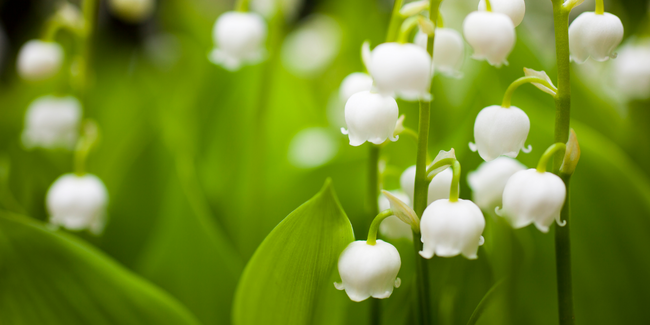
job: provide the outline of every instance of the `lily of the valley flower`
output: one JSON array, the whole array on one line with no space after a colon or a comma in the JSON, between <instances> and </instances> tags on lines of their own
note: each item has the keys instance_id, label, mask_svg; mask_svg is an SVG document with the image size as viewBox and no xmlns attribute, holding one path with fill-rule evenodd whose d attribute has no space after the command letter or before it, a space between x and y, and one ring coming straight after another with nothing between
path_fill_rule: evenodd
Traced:
<instances>
[{"instance_id":1,"label":"lily of the valley flower","mask_svg":"<svg viewBox=\"0 0 650 325\"><path fill-rule=\"evenodd\" d=\"M427 204L430 204L436 200L449 198L451 182L452 182L453 173L450 168L446 168L446 169L436 174L429 184L428 191ZM415 164L406 169L402 174L400 178L400 185L402 189L409 197L413 202L416 167Z\"/></svg>"},{"instance_id":2,"label":"lily of the valley flower","mask_svg":"<svg viewBox=\"0 0 650 325\"><path fill-rule=\"evenodd\" d=\"M25 126L22 135L22 141L24 146L29 149L36 147L40 147L48 149L62 148L73 149L77 140L79 124L82 112L80 102L74 97L70 96L60 97L49 95L38 98L31 103L26 112L25 121Z\"/></svg>"},{"instance_id":3,"label":"lily of the valley flower","mask_svg":"<svg viewBox=\"0 0 650 325\"><path fill-rule=\"evenodd\" d=\"M412 230L411 226L396 216L393 215L383 220L379 229L380 233L389 239L394 239L405 238L412 241ZM411 201L408 195L402 191L398 190L390 191L391 195L392 194L406 205L410 205ZM379 207L379 211L383 211L392 208L389 200L384 194L380 194L378 202Z\"/></svg>"},{"instance_id":4,"label":"lily of the valley flower","mask_svg":"<svg viewBox=\"0 0 650 325\"><path fill-rule=\"evenodd\" d=\"M154 8L154 0L111 0L108 2L110 10L121 18L127 21L132 22L139 22L144 20L151 16Z\"/></svg>"},{"instance_id":5,"label":"lily of the valley flower","mask_svg":"<svg viewBox=\"0 0 650 325\"><path fill-rule=\"evenodd\" d=\"M509 178L518 171L525 170L526 166L514 159L502 156L491 161L482 163L475 172L470 172L467 177L468 182L473 194L472 201L476 203L479 207L485 211L494 211L494 208L501 205L503 192Z\"/></svg>"},{"instance_id":6,"label":"lily of the valley flower","mask_svg":"<svg viewBox=\"0 0 650 325\"><path fill-rule=\"evenodd\" d=\"M573 21L569 27L569 47L572 60L577 63L582 63L590 57L597 61L605 61L611 58L616 58L614 51L622 40L624 31L622 23L618 17L609 13L598 14L594 12L583 12Z\"/></svg>"},{"instance_id":7,"label":"lily of the valley flower","mask_svg":"<svg viewBox=\"0 0 650 325\"><path fill-rule=\"evenodd\" d=\"M525 112L514 106L507 108L500 105L493 105L485 108L479 113L475 121L474 130L475 144L470 143L470 148L474 151L478 151L479 155L486 161L491 161L499 156L504 155L512 158L516 158L520 151L529 152L532 147L523 148L530 128L530 121Z\"/></svg>"},{"instance_id":8,"label":"lily of the valley flower","mask_svg":"<svg viewBox=\"0 0 650 325\"><path fill-rule=\"evenodd\" d=\"M507 58L514 46L516 38L515 31L515 27L510 17L502 13L496 12L486 12L476 11L469 14L465 19L463 25L463 30L465 38L474 50L473 58L479 60L487 60L489 64L498 67L504 64L508 65Z\"/></svg>"},{"instance_id":9,"label":"lily of the valley flower","mask_svg":"<svg viewBox=\"0 0 650 325\"><path fill-rule=\"evenodd\" d=\"M464 57L464 42L462 36L456 30L449 28L437 28L435 31L433 60L434 70L439 72L447 76L457 78L462 77L462 73L460 71ZM416 35L415 40L415 44L426 50L427 47L428 35L420 31Z\"/></svg>"},{"instance_id":10,"label":"lily of the valley flower","mask_svg":"<svg viewBox=\"0 0 650 325\"><path fill-rule=\"evenodd\" d=\"M506 185L503 194L503 208L496 213L509 220L513 228L521 228L533 223L541 231L546 233L555 219L560 226L566 224L560 220L560 213L565 201L566 193L566 188L561 178L549 172L540 172L535 169L530 169L517 172L511 176Z\"/></svg>"},{"instance_id":11,"label":"lily of the valley flower","mask_svg":"<svg viewBox=\"0 0 650 325\"><path fill-rule=\"evenodd\" d=\"M423 249L420 253L421 256L428 259L436 255L443 257L451 257L461 254L469 259L476 259L478 248L482 243L483 239L481 235L485 226L485 220L479 207L471 201L459 199L455 203L445 198L434 202L427 207L423 214L420 225L420 230L422 235Z\"/></svg>"},{"instance_id":12,"label":"lily of the valley flower","mask_svg":"<svg viewBox=\"0 0 650 325\"><path fill-rule=\"evenodd\" d=\"M63 226L64 228L77 231L87 229L95 234L100 234L103 230L105 223L105 213L108 202L108 194L105 186L101 180L94 175L88 174L81 176L73 174L65 174L58 178L52 185L48 191L46 199L47 208L50 215L50 223L57 226Z\"/></svg>"},{"instance_id":13,"label":"lily of the valley flower","mask_svg":"<svg viewBox=\"0 0 650 325\"><path fill-rule=\"evenodd\" d=\"M62 64L64 53L62 47L57 43L38 40L30 40L22 46L18 55L17 66L18 73L24 80L37 81L46 79L55 75L59 70Z\"/></svg>"},{"instance_id":14,"label":"lily of the valley flower","mask_svg":"<svg viewBox=\"0 0 650 325\"><path fill-rule=\"evenodd\" d=\"M210 60L214 63L222 66L227 69L232 71L237 70L244 64L254 64L264 59L265 53L264 44L267 34L267 27L262 17L254 13L234 12L230 11L223 14L216 20L213 30L213 36L216 47L210 54Z\"/></svg>"},{"instance_id":15,"label":"lily of the valley flower","mask_svg":"<svg viewBox=\"0 0 650 325\"><path fill-rule=\"evenodd\" d=\"M492 11L505 14L511 19L515 27L519 25L523 20L525 13L525 4L524 0L490 0L490 3ZM486 11L486 0L479 0L478 11Z\"/></svg>"},{"instance_id":16,"label":"lily of the valley flower","mask_svg":"<svg viewBox=\"0 0 650 325\"><path fill-rule=\"evenodd\" d=\"M339 89L339 97L344 104L350 97L355 94L362 91L370 91L372 87L373 80L368 74L360 72L354 72L345 77L342 82Z\"/></svg>"},{"instance_id":17,"label":"lily of the valley flower","mask_svg":"<svg viewBox=\"0 0 650 325\"><path fill-rule=\"evenodd\" d=\"M338 290L345 290L350 299L357 302L362 301L370 297L381 299L388 298L392 293L394 287L399 287L401 282L397 275L401 266L401 260L397 249L392 245L381 240L377 240L375 245L370 245L364 240L359 240L349 244L341 254L338 261L338 268L342 283L333 283Z\"/></svg>"},{"instance_id":18,"label":"lily of the valley flower","mask_svg":"<svg viewBox=\"0 0 650 325\"><path fill-rule=\"evenodd\" d=\"M431 77L430 73L432 61L427 51L416 45L408 43L403 44L397 43L383 43L374 48L371 53L364 53L364 60L379 92L385 95L395 95L405 100L413 101L418 100L430 100L431 96L429 92Z\"/></svg>"},{"instance_id":19,"label":"lily of the valley flower","mask_svg":"<svg viewBox=\"0 0 650 325\"><path fill-rule=\"evenodd\" d=\"M345 118L348 129L341 128L342 133L349 135L350 145L354 146L358 146L362 144L366 141L376 144L380 144L389 139L392 141L396 141L398 137L394 136L394 132L399 113L396 101L391 97L368 91L363 91L352 95L345 105Z\"/></svg>"},{"instance_id":20,"label":"lily of the valley flower","mask_svg":"<svg viewBox=\"0 0 650 325\"><path fill-rule=\"evenodd\" d=\"M631 42L625 45L619 50L618 59L614 61L613 70L613 78L617 91L622 94L628 99L645 99L650 98L650 39L646 39L635 42Z\"/></svg>"}]
</instances>

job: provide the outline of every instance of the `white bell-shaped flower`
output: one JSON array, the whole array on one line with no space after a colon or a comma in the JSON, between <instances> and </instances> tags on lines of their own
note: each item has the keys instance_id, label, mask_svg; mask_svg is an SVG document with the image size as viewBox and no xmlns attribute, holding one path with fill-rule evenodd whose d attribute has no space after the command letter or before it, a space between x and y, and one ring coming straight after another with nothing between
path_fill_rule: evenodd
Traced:
<instances>
[{"instance_id":1,"label":"white bell-shaped flower","mask_svg":"<svg viewBox=\"0 0 650 325\"><path fill-rule=\"evenodd\" d=\"M436 28L435 30L433 62L434 70L447 76L457 78L462 77L461 67L464 59L465 52L463 39L460 33L453 29L449 28ZM415 35L415 44L426 50L428 39L428 35L420 31Z\"/></svg>"},{"instance_id":2,"label":"white bell-shaped flower","mask_svg":"<svg viewBox=\"0 0 650 325\"><path fill-rule=\"evenodd\" d=\"M380 225L379 230L387 239L394 239L405 238L412 241L412 227L394 215L392 215L383 220ZM410 197L400 190L389 191L401 201L410 206L411 205L411 201ZM380 194L378 202L380 212L391 208L389 200L382 194Z\"/></svg>"},{"instance_id":3,"label":"white bell-shaped flower","mask_svg":"<svg viewBox=\"0 0 650 325\"><path fill-rule=\"evenodd\" d=\"M86 229L90 230L93 234L100 234L103 230L105 223L106 207L108 203L108 193L106 188L102 181L96 176L91 174L87 174L80 176L73 174L64 174L53 183L47 193L46 202L47 207L50 217L50 223L57 226L62 226L67 229L76 231Z\"/></svg>"},{"instance_id":4,"label":"white bell-shaped flower","mask_svg":"<svg viewBox=\"0 0 650 325\"><path fill-rule=\"evenodd\" d=\"M623 38L624 30L622 23L618 17L609 13L605 13L601 15L593 12L583 12L573 21L569 27L569 47L572 60L577 63L582 63L590 57L597 61L605 61L611 58L616 58L616 54L614 51L618 46Z\"/></svg>"},{"instance_id":5,"label":"white bell-shaped flower","mask_svg":"<svg viewBox=\"0 0 650 325\"><path fill-rule=\"evenodd\" d=\"M427 204L430 204L435 201L441 199L449 199L451 184L453 176L453 172L451 168L446 168L446 169L435 175L428 187ZM416 166L414 165L405 170L400 177L400 185L402 189L408 196L411 202L414 200L414 193Z\"/></svg>"},{"instance_id":6,"label":"white bell-shaped flower","mask_svg":"<svg viewBox=\"0 0 650 325\"><path fill-rule=\"evenodd\" d=\"M469 259L476 259L478 248L483 243L483 239L481 235L485 226L485 221L482 213L479 207L471 201L459 199L458 201L452 202L447 199L442 199L434 202L427 207L424 212L420 222L421 239L423 243L423 248L420 252L421 256L428 259L436 255L443 257L451 257L461 254Z\"/></svg>"},{"instance_id":7,"label":"white bell-shaped flower","mask_svg":"<svg viewBox=\"0 0 650 325\"><path fill-rule=\"evenodd\" d=\"M29 149L36 147L40 147L48 149L62 148L73 149L77 141L79 125L82 113L80 102L73 96L58 97L53 95L47 95L39 98L33 101L29 106L26 112L24 129L22 135L22 141L24 146Z\"/></svg>"},{"instance_id":8,"label":"white bell-shaped flower","mask_svg":"<svg viewBox=\"0 0 650 325\"><path fill-rule=\"evenodd\" d=\"M155 4L154 0L110 0L108 2L110 10L116 15L122 19L131 22L139 22L144 20L151 16Z\"/></svg>"},{"instance_id":9,"label":"white bell-shaped flower","mask_svg":"<svg viewBox=\"0 0 650 325\"><path fill-rule=\"evenodd\" d=\"M371 77L368 74L360 72L354 72L345 77L342 82L339 89L339 97L344 104L350 97L355 94L362 91L370 91L372 87L373 81Z\"/></svg>"},{"instance_id":10,"label":"white bell-shaped flower","mask_svg":"<svg viewBox=\"0 0 650 325\"><path fill-rule=\"evenodd\" d=\"M636 43L630 43L621 48L618 55L618 59L614 61L613 68L613 79L617 91L622 94L628 99L637 99L641 100L650 98L650 38Z\"/></svg>"},{"instance_id":11,"label":"white bell-shaped flower","mask_svg":"<svg viewBox=\"0 0 650 325\"><path fill-rule=\"evenodd\" d=\"M505 187L503 194L503 206L501 210L497 210L497 214L502 216L509 220L513 228L521 228L533 223L541 232L548 232L550 226L555 219L561 227L565 224L560 220L560 213L565 201L566 195L566 188L564 183L557 175L547 172L540 173L535 169L528 169L516 173L510 177Z\"/></svg>"},{"instance_id":12,"label":"white bell-shaped flower","mask_svg":"<svg viewBox=\"0 0 650 325\"><path fill-rule=\"evenodd\" d=\"M526 169L526 166L514 159L505 156L501 156L489 162L483 162L475 171L468 173L467 180L473 193L472 201L476 203L479 207L485 211L494 211L494 208L501 205L503 192L508 179L516 172Z\"/></svg>"},{"instance_id":13,"label":"white bell-shaped flower","mask_svg":"<svg viewBox=\"0 0 650 325\"><path fill-rule=\"evenodd\" d=\"M381 240L377 240L375 245L370 245L364 240L359 240L349 244L341 254L338 261L338 268L342 283L333 283L338 290L345 290L350 299L357 302L362 301L370 297L381 299L387 298L393 293L393 287L399 287L401 282L397 275L401 266L401 260L397 249L392 245Z\"/></svg>"},{"instance_id":14,"label":"white bell-shaped flower","mask_svg":"<svg viewBox=\"0 0 650 325\"><path fill-rule=\"evenodd\" d=\"M376 144L380 144L389 139L396 142L398 136L393 136L399 113L396 101L391 97L368 91L363 91L352 95L345 105L345 118L348 129L341 128L343 134L349 135L350 145L354 146L358 146L362 144L366 141Z\"/></svg>"},{"instance_id":15,"label":"white bell-shaped flower","mask_svg":"<svg viewBox=\"0 0 650 325\"><path fill-rule=\"evenodd\" d=\"M369 71L375 82L375 84L380 93L387 95L395 95L405 100L413 101L420 100L431 100L430 89L432 60L427 51L414 44L407 43L403 44L391 42L381 44L374 48L367 58L366 64Z\"/></svg>"},{"instance_id":16,"label":"white bell-shaped flower","mask_svg":"<svg viewBox=\"0 0 650 325\"><path fill-rule=\"evenodd\" d=\"M519 25L523 20L525 13L525 0L490 0L491 7L492 11L505 14L511 19L515 27ZM479 0L478 11L486 11L486 0Z\"/></svg>"},{"instance_id":17,"label":"white bell-shaped flower","mask_svg":"<svg viewBox=\"0 0 650 325\"><path fill-rule=\"evenodd\" d=\"M49 42L38 40L30 40L22 46L18 54L17 65L18 74L25 80L36 81L43 80L52 77L59 71L63 61L64 53L62 48L57 42Z\"/></svg>"},{"instance_id":18,"label":"white bell-shaped flower","mask_svg":"<svg viewBox=\"0 0 650 325\"><path fill-rule=\"evenodd\" d=\"M264 48L264 44L267 36L267 27L265 22L261 16L255 13L236 12L232 11L222 14L216 21L213 30L213 37L216 47L210 54L210 60L214 63L222 66L227 69L232 71L237 70L244 64L254 64L259 62L264 59L266 52Z\"/></svg>"},{"instance_id":19,"label":"white bell-shaped flower","mask_svg":"<svg viewBox=\"0 0 650 325\"><path fill-rule=\"evenodd\" d=\"M474 50L473 58L477 60L487 60L489 64L498 67L504 64L508 65L507 58L514 46L516 40L515 27L510 17L504 14L496 12L488 12L476 11L469 14L465 19L463 25L463 30L465 38Z\"/></svg>"},{"instance_id":20,"label":"white bell-shaped flower","mask_svg":"<svg viewBox=\"0 0 650 325\"><path fill-rule=\"evenodd\" d=\"M475 144L470 143L470 148L474 151L478 151L479 155L486 161L491 161L499 156L504 155L512 158L516 158L520 150L530 153L531 147L523 148L528 135L530 127L530 121L525 112L514 106L507 108L497 105L492 105L481 110L476 119L474 129Z\"/></svg>"}]
</instances>

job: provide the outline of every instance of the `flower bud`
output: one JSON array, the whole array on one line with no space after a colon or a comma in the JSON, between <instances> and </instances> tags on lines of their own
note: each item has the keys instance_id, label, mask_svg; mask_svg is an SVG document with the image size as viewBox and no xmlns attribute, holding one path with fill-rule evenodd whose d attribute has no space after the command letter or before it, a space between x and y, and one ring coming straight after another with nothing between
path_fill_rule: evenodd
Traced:
<instances>
[{"instance_id":1,"label":"flower bud","mask_svg":"<svg viewBox=\"0 0 650 325\"><path fill-rule=\"evenodd\" d=\"M62 226L67 229L76 231L86 229L90 230L93 234L100 234L103 230L105 223L105 212L108 201L108 194L105 186L99 178L91 174L86 174L82 176L78 176L74 174L64 174L53 183L47 193L46 202L47 208L50 215L50 221L53 225Z\"/></svg>"},{"instance_id":2,"label":"flower bud","mask_svg":"<svg viewBox=\"0 0 650 325\"><path fill-rule=\"evenodd\" d=\"M214 63L222 66L226 69L233 71L237 70L244 64L254 64L264 59L265 53L264 44L267 34L267 27L262 17L254 13L248 13L231 11L223 14L216 20L213 30L213 37L216 47L210 54L210 60Z\"/></svg>"},{"instance_id":3,"label":"flower bud","mask_svg":"<svg viewBox=\"0 0 650 325\"><path fill-rule=\"evenodd\" d=\"M339 89L339 96L342 102L344 103L353 95L359 92L364 91L370 91L372 87L373 80L368 74L360 72L354 72L345 77L342 82Z\"/></svg>"},{"instance_id":4,"label":"flower bud","mask_svg":"<svg viewBox=\"0 0 650 325\"><path fill-rule=\"evenodd\" d=\"M476 203L483 211L494 211L494 208L501 205L503 191L508 180L514 173L526 169L526 166L514 159L505 156L501 156L489 162L483 162L475 171L468 173L467 180L473 193L472 201Z\"/></svg>"},{"instance_id":5,"label":"flower bud","mask_svg":"<svg viewBox=\"0 0 650 325\"><path fill-rule=\"evenodd\" d=\"M650 98L650 38L636 43L629 43L621 48L618 55L618 59L614 61L613 70L613 79L617 91L629 99L637 99L641 100Z\"/></svg>"},{"instance_id":6,"label":"flower bud","mask_svg":"<svg viewBox=\"0 0 650 325\"><path fill-rule=\"evenodd\" d=\"M491 8L493 12L501 13L507 15L512 21L514 26L517 27L523 20L525 13L525 0L490 0ZM486 4L485 0L479 0L478 11L486 11Z\"/></svg>"},{"instance_id":7,"label":"flower bud","mask_svg":"<svg viewBox=\"0 0 650 325\"><path fill-rule=\"evenodd\" d=\"M432 63L429 54L419 46L412 44L384 43L377 46L368 56L367 67L375 82L375 84L380 93L387 95L396 95L402 99L411 101L420 100L430 100L431 96L429 92L431 77L430 71Z\"/></svg>"},{"instance_id":8,"label":"flower bud","mask_svg":"<svg viewBox=\"0 0 650 325\"><path fill-rule=\"evenodd\" d=\"M465 19L463 25L463 30L465 38L474 50L473 58L477 60L487 60L489 64L498 67L504 64L508 65L507 58L514 47L516 38L514 26L512 20L507 15L496 12L482 12L476 11L469 14Z\"/></svg>"},{"instance_id":9,"label":"flower bud","mask_svg":"<svg viewBox=\"0 0 650 325\"><path fill-rule=\"evenodd\" d=\"M385 218L380 225L379 232L388 239L394 239L405 238L412 241L412 230L410 225L401 220L396 215ZM380 194L378 202L380 212L391 208L390 202L384 194ZM395 190L390 192L402 202L410 206L411 202L410 198L403 192L399 190Z\"/></svg>"},{"instance_id":10,"label":"flower bud","mask_svg":"<svg viewBox=\"0 0 650 325\"><path fill-rule=\"evenodd\" d=\"M40 147L48 149L64 148L69 149L73 149L77 140L79 123L82 114L80 102L73 96L58 97L51 95L47 95L39 98L33 101L29 106L26 112L24 129L22 135L22 141L24 146L29 149L36 147Z\"/></svg>"},{"instance_id":11,"label":"flower bud","mask_svg":"<svg viewBox=\"0 0 650 325\"><path fill-rule=\"evenodd\" d=\"M583 12L573 21L569 27L569 47L572 60L577 63L582 63L590 57L595 60L600 62L608 60L610 58L616 58L614 51L622 40L624 31L622 23L618 17L609 13L605 13L601 15L591 12Z\"/></svg>"},{"instance_id":12,"label":"flower bud","mask_svg":"<svg viewBox=\"0 0 650 325\"><path fill-rule=\"evenodd\" d=\"M514 106L507 108L497 105L493 105L485 108L479 113L476 119L474 129L475 145L470 142L470 148L474 151L478 151L479 155L486 161L491 161L499 156L504 155L512 158L516 158L520 151L529 152L532 147L523 148L530 128L530 122L528 116L520 109Z\"/></svg>"},{"instance_id":13,"label":"flower bud","mask_svg":"<svg viewBox=\"0 0 650 325\"><path fill-rule=\"evenodd\" d=\"M450 167L436 174L429 184L428 188L427 205L437 200L444 199L449 199L451 184L453 176L453 172ZM402 189L409 197L413 202L414 194L414 190L416 166L414 165L405 170L400 177L400 184Z\"/></svg>"},{"instance_id":14,"label":"flower bud","mask_svg":"<svg viewBox=\"0 0 650 325\"><path fill-rule=\"evenodd\" d=\"M111 11L116 15L122 19L126 21L135 23L140 22L150 17L153 11L154 7L154 0L110 0L108 3Z\"/></svg>"},{"instance_id":15,"label":"flower bud","mask_svg":"<svg viewBox=\"0 0 650 325\"><path fill-rule=\"evenodd\" d=\"M435 31L433 60L434 70L439 72L447 76L457 78L462 77L462 72L460 72L464 57L464 42L461 35L456 30L449 28L437 28ZM428 40L428 36L420 31L416 35L414 43L426 50Z\"/></svg>"},{"instance_id":16,"label":"flower bud","mask_svg":"<svg viewBox=\"0 0 650 325\"><path fill-rule=\"evenodd\" d=\"M541 231L546 233L555 218L560 226L565 225L560 219L560 213L565 201L566 193L566 187L562 180L557 176L548 172L541 173L534 169L530 169L517 172L511 176L506 185L503 194L503 208L496 213L504 217L509 220L513 228L521 228L533 223Z\"/></svg>"},{"instance_id":17,"label":"flower bud","mask_svg":"<svg viewBox=\"0 0 650 325\"><path fill-rule=\"evenodd\" d=\"M342 129L342 133L349 135L350 145L354 146L358 146L362 144L366 141L376 144L380 144L389 139L396 142L398 138L393 135L398 117L398 107L396 101L391 97L367 91L363 91L352 95L345 105L345 120L349 130Z\"/></svg>"},{"instance_id":18,"label":"flower bud","mask_svg":"<svg viewBox=\"0 0 650 325\"><path fill-rule=\"evenodd\" d=\"M62 64L64 54L62 48L58 43L52 42L48 42L37 40L30 40L22 46L18 54L17 67L18 73L24 80L37 81L46 79L55 75L59 70Z\"/></svg>"},{"instance_id":19,"label":"flower bud","mask_svg":"<svg viewBox=\"0 0 650 325\"><path fill-rule=\"evenodd\" d=\"M350 299L357 302L362 301L370 297L381 299L388 298L392 293L394 287L399 287L401 282L397 275L401 266L401 262L399 254L396 248L392 245L381 240L377 240L375 245L370 245L364 240L359 240L349 244L341 254L338 261L338 268L342 283L333 283L338 290L345 290Z\"/></svg>"},{"instance_id":20,"label":"flower bud","mask_svg":"<svg viewBox=\"0 0 650 325\"><path fill-rule=\"evenodd\" d=\"M421 220L420 229L422 237L423 249L420 253L421 256L428 259L436 255L443 257L451 257L461 254L469 259L477 259L478 246L482 244L483 240L481 235L485 226L485 220L479 207L471 201L459 199L457 202L451 202L447 199L442 199L434 202L427 207L424 212Z\"/></svg>"}]
</instances>

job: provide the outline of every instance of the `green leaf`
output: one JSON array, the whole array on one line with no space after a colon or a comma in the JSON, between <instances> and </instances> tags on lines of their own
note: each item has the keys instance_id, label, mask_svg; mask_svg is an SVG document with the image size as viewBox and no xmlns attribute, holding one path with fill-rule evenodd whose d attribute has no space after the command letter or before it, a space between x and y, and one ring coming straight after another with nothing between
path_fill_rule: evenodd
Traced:
<instances>
[{"instance_id":1,"label":"green leaf","mask_svg":"<svg viewBox=\"0 0 650 325\"><path fill-rule=\"evenodd\" d=\"M316 318L328 314L318 309L323 299L328 300L334 290L332 276L340 253L354 238L351 225L345 213L339 204L329 179L320 192L285 218L266 238L252 257L245 269L236 292L233 310L233 319L235 325L258 324L314 324ZM344 293L336 292L340 297L344 297Z\"/></svg>"},{"instance_id":2,"label":"green leaf","mask_svg":"<svg viewBox=\"0 0 650 325\"><path fill-rule=\"evenodd\" d=\"M0 324L91 324L95 325L114 324L200 324L186 309L166 293L120 266L105 255L75 237L48 229L41 224L22 216L0 213Z\"/></svg>"}]
</instances>

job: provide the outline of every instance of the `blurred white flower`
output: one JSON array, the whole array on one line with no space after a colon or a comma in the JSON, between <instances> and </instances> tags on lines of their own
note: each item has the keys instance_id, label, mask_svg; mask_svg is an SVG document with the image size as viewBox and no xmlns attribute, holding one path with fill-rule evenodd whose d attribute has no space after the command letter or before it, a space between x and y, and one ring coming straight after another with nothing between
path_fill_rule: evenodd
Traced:
<instances>
[{"instance_id":1,"label":"blurred white flower","mask_svg":"<svg viewBox=\"0 0 650 325\"><path fill-rule=\"evenodd\" d=\"M572 60L577 63L582 63L590 57L597 61L605 61L611 58L616 58L614 51L621 41L623 37L624 31L622 23L618 17L609 13L605 13L601 15L591 12L584 12L577 17L569 26L569 46Z\"/></svg>"},{"instance_id":2,"label":"blurred white flower","mask_svg":"<svg viewBox=\"0 0 650 325\"><path fill-rule=\"evenodd\" d=\"M489 162L483 162L475 171L468 173L467 180L473 193L472 199L479 207L485 211L494 211L494 208L501 205L503 192L508 179L516 172L526 169L526 166L514 159L505 156L501 156Z\"/></svg>"},{"instance_id":3,"label":"blurred white flower","mask_svg":"<svg viewBox=\"0 0 650 325\"><path fill-rule=\"evenodd\" d=\"M90 231L94 234L101 234L105 224L105 217L106 207L108 203L108 193L106 188L102 181L96 176L91 174L87 174L80 176L73 174L64 174L53 183L47 193L46 202L47 207L50 217L50 223L57 226L62 226L67 229L76 231L86 229Z\"/></svg>"},{"instance_id":4,"label":"blurred white flower","mask_svg":"<svg viewBox=\"0 0 650 325\"><path fill-rule=\"evenodd\" d=\"M79 125L82 113L80 102L74 96L68 96L60 97L52 95L48 95L36 99L29 106L26 112L24 129L22 135L22 143L28 149L39 147L50 149L60 148L73 149L77 141Z\"/></svg>"},{"instance_id":5,"label":"blurred white flower","mask_svg":"<svg viewBox=\"0 0 650 325\"><path fill-rule=\"evenodd\" d=\"M375 85L380 93L387 95L394 95L408 101L425 100L431 100L430 89L432 60L427 51L414 44L407 43L403 44L397 43L383 43L374 48L367 58L366 65L375 82Z\"/></svg>"},{"instance_id":6,"label":"blurred white flower","mask_svg":"<svg viewBox=\"0 0 650 325\"><path fill-rule=\"evenodd\" d=\"M442 199L434 202L427 207L423 214L420 225L421 237L423 244L423 250L419 252L422 257L429 259L436 255L443 257L451 257L461 254L469 259L476 259L477 255L478 247L482 244L483 240L481 235L485 226L485 220L479 207L471 201L459 199L457 202L452 202L447 199Z\"/></svg>"},{"instance_id":7,"label":"blurred white flower","mask_svg":"<svg viewBox=\"0 0 650 325\"><path fill-rule=\"evenodd\" d=\"M394 239L405 238L412 241L412 231L411 226L398 218L396 215L385 218L380 225L379 232L389 239ZM380 212L391 208L389 200L382 194L380 193L378 203ZM410 206L411 202L410 197L400 190L389 191L403 202Z\"/></svg>"},{"instance_id":8,"label":"blurred white flower","mask_svg":"<svg viewBox=\"0 0 650 325\"><path fill-rule=\"evenodd\" d=\"M131 22L140 22L150 17L153 12L155 4L155 0L110 0L108 2L110 10L117 16L126 21Z\"/></svg>"},{"instance_id":9,"label":"blurred white flower","mask_svg":"<svg viewBox=\"0 0 650 325\"><path fill-rule=\"evenodd\" d=\"M322 73L335 59L339 52L341 41L341 29L339 25L333 18L323 15L312 15L305 20L298 28L290 33L285 39L282 46L282 61L284 66L294 75L304 78L312 78Z\"/></svg>"},{"instance_id":10,"label":"blurred white flower","mask_svg":"<svg viewBox=\"0 0 650 325\"><path fill-rule=\"evenodd\" d=\"M30 40L22 46L18 54L17 65L18 74L25 80L36 81L43 80L52 77L59 71L63 61L64 53L62 48L57 42L47 42L39 40Z\"/></svg>"},{"instance_id":11,"label":"blurred white flower","mask_svg":"<svg viewBox=\"0 0 650 325\"><path fill-rule=\"evenodd\" d=\"M232 71L238 70L243 64L254 64L260 62L265 58L266 52L264 45L267 35L267 27L265 22L262 17L254 13L248 13L231 11L223 14L216 20L213 30L213 37L216 48L211 51L209 57L212 62Z\"/></svg>"},{"instance_id":12,"label":"blurred white flower","mask_svg":"<svg viewBox=\"0 0 650 325\"><path fill-rule=\"evenodd\" d=\"M289 144L288 157L289 162L293 165L300 168L315 168L326 164L334 158L338 151L338 143L331 131L324 128L315 127L302 130L295 135Z\"/></svg>"},{"instance_id":13,"label":"blurred white flower","mask_svg":"<svg viewBox=\"0 0 650 325\"><path fill-rule=\"evenodd\" d=\"M350 97L356 93L363 91L370 91L372 87L373 81L371 77L368 74L360 72L354 72L345 77L342 82L339 89L339 96L342 102L346 102Z\"/></svg>"},{"instance_id":14,"label":"blurred white flower","mask_svg":"<svg viewBox=\"0 0 650 325\"><path fill-rule=\"evenodd\" d=\"M631 42L625 45L619 50L618 59L614 61L613 68L613 80L618 92L624 95L628 99L639 99L641 100L650 98L650 38L636 42Z\"/></svg>"},{"instance_id":15,"label":"blurred white flower","mask_svg":"<svg viewBox=\"0 0 650 325\"><path fill-rule=\"evenodd\" d=\"M450 77L459 78L463 76L460 71L464 58L465 51L463 38L456 30L449 28L435 28L433 64L434 70ZM415 44L426 50L427 46L428 36L424 33L420 31L415 35Z\"/></svg>"},{"instance_id":16,"label":"blurred white flower","mask_svg":"<svg viewBox=\"0 0 650 325\"><path fill-rule=\"evenodd\" d=\"M533 223L541 231L546 233L555 219L560 227L566 223L560 220L560 213L565 201L566 195L566 188L562 180L554 174L547 172L540 173L535 169L529 169L518 172L511 176L506 185L503 194L503 209L497 210L497 214L504 217L509 220L513 228L521 228Z\"/></svg>"},{"instance_id":17,"label":"blurred white flower","mask_svg":"<svg viewBox=\"0 0 650 325\"><path fill-rule=\"evenodd\" d=\"M525 14L526 8L524 0L490 0L491 7L492 11L504 14L508 16L512 21L515 27L519 25L523 20ZM485 0L479 0L478 11L486 11L486 4Z\"/></svg>"},{"instance_id":18,"label":"blurred white flower","mask_svg":"<svg viewBox=\"0 0 650 325\"><path fill-rule=\"evenodd\" d=\"M476 119L474 129L475 144L470 143L470 147L472 151L478 151L479 155L486 161L491 161L499 156L504 155L512 158L516 158L520 150L530 153L531 147L525 148L524 147L530 127L530 122L528 116L520 109L514 106L505 108L500 105L492 105L481 110Z\"/></svg>"},{"instance_id":19,"label":"blurred white flower","mask_svg":"<svg viewBox=\"0 0 650 325\"><path fill-rule=\"evenodd\" d=\"M427 205L437 200L444 199L449 199L451 184L453 176L453 172L451 168L446 168L446 169L436 174L429 184L428 188ZM400 185L402 189L408 196L411 202L414 200L414 190L416 167L414 164L405 170L400 177Z\"/></svg>"},{"instance_id":20,"label":"blurred white flower","mask_svg":"<svg viewBox=\"0 0 650 325\"><path fill-rule=\"evenodd\" d=\"M338 290L345 290L350 299L357 302L362 301L370 297L381 299L388 298L392 293L394 287L399 287L401 282L397 275L401 266L401 262L399 254L396 248L392 245L381 240L377 240L375 245L370 245L364 240L359 240L349 244L339 257L338 268L342 283L333 283Z\"/></svg>"},{"instance_id":21,"label":"blurred white flower","mask_svg":"<svg viewBox=\"0 0 650 325\"><path fill-rule=\"evenodd\" d=\"M345 105L345 118L348 129L341 128L343 134L349 135L350 145L354 146L358 146L362 144L366 141L376 144L380 144L389 139L396 142L398 137L394 136L394 132L399 113L396 101L391 97L368 91L363 91L352 95Z\"/></svg>"},{"instance_id":22,"label":"blurred white flower","mask_svg":"<svg viewBox=\"0 0 650 325\"><path fill-rule=\"evenodd\" d=\"M515 27L510 17L504 14L496 12L486 12L476 11L469 14L465 19L463 25L463 30L465 38L474 50L473 58L477 60L487 60L489 64L498 67L504 64L508 65L507 58L514 46L516 40Z\"/></svg>"}]
</instances>

